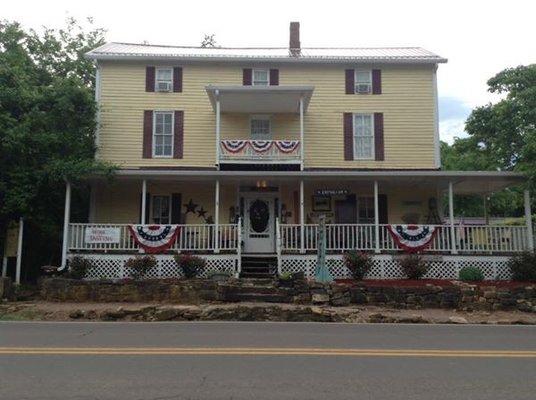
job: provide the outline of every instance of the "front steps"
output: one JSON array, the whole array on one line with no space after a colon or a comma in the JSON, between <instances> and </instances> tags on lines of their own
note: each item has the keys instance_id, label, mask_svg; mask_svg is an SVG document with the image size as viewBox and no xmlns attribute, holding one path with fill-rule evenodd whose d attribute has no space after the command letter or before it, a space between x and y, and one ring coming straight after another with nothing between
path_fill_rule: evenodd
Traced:
<instances>
[{"instance_id":1,"label":"front steps","mask_svg":"<svg viewBox=\"0 0 536 400\"><path fill-rule=\"evenodd\" d=\"M241 263L241 278L271 278L275 276L277 269L277 257L273 256L242 256Z\"/></svg>"}]
</instances>

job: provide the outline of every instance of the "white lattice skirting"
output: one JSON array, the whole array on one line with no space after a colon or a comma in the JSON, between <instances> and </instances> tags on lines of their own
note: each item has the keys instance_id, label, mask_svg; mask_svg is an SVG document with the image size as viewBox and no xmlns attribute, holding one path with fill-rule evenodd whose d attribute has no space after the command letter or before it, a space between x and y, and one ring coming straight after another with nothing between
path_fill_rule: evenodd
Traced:
<instances>
[{"instance_id":1,"label":"white lattice skirting","mask_svg":"<svg viewBox=\"0 0 536 400\"><path fill-rule=\"evenodd\" d=\"M507 264L509 257L501 256L434 256L428 259L430 267L424 279L458 279L458 275L461 268L470 266L479 268L483 273L486 280L510 280L511 274ZM403 279L404 275L399 264L397 256L386 255L373 256L374 262L373 267L366 277L370 279ZM316 255L281 255L281 273L305 272L307 277L314 276L316 265ZM326 255L326 262L333 277L337 279L351 278L351 275L343 263L342 255Z\"/></svg>"},{"instance_id":2,"label":"white lattice skirting","mask_svg":"<svg viewBox=\"0 0 536 400\"><path fill-rule=\"evenodd\" d=\"M91 260L93 265L87 272L86 279L90 280L103 279L120 279L129 277L129 272L124 266L125 262L133 255L94 254L83 254L83 257ZM234 275L238 272L239 259L236 254L223 254L219 255L199 255L206 260L206 265L200 277L208 277L211 273L222 272ZM181 277L182 273L171 255L156 255L157 266L151 270L146 276L147 279L162 278L170 278ZM72 254L68 258L76 256Z\"/></svg>"}]
</instances>

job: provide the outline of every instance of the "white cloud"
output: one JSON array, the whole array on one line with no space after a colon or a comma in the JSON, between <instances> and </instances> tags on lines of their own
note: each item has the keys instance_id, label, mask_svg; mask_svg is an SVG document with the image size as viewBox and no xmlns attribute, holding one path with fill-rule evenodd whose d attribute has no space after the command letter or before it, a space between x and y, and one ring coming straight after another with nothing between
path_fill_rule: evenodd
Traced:
<instances>
[{"instance_id":1,"label":"white cloud","mask_svg":"<svg viewBox=\"0 0 536 400\"><path fill-rule=\"evenodd\" d=\"M455 138L460 137L468 137L467 133L464 131L465 119L461 119L450 119L444 120L439 122L440 139L450 144L453 144Z\"/></svg>"}]
</instances>

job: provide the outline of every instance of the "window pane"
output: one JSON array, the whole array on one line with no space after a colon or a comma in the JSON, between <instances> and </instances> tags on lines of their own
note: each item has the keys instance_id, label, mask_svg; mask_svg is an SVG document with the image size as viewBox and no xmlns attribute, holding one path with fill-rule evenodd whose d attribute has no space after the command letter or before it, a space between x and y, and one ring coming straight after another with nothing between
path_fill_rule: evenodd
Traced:
<instances>
[{"instance_id":1,"label":"window pane","mask_svg":"<svg viewBox=\"0 0 536 400\"><path fill-rule=\"evenodd\" d=\"M172 137L171 135L167 135L163 137L163 144L167 145L171 145L172 143Z\"/></svg>"},{"instance_id":2,"label":"window pane","mask_svg":"<svg viewBox=\"0 0 536 400\"><path fill-rule=\"evenodd\" d=\"M169 144L169 146L165 145L167 146L164 146L163 155L166 156L171 156L172 154L172 148Z\"/></svg>"},{"instance_id":3,"label":"window pane","mask_svg":"<svg viewBox=\"0 0 536 400\"><path fill-rule=\"evenodd\" d=\"M269 78L268 75L268 71L266 70L254 70L253 73L253 84L256 85L268 85Z\"/></svg>"},{"instance_id":4,"label":"window pane","mask_svg":"<svg viewBox=\"0 0 536 400\"><path fill-rule=\"evenodd\" d=\"M157 80L162 81L171 81L172 74L172 70L170 69L157 69L157 75L156 73L157 79Z\"/></svg>"},{"instance_id":5,"label":"window pane","mask_svg":"<svg viewBox=\"0 0 536 400\"><path fill-rule=\"evenodd\" d=\"M370 71L356 71L356 83L370 83L371 81L370 75Z\"/></svg>"}]
</instances>

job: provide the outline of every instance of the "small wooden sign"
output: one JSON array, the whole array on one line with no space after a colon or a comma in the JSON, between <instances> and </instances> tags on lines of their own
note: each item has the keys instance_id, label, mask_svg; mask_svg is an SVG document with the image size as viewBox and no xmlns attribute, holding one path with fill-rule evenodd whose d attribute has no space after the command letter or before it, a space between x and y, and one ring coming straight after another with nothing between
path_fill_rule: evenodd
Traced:
<instances>
[{"instance_id":1,"label":"small wooden sign","mask_svg":"<svg viewBox=\"0 0 536 400\"><path fill-rule=\"evenodd\" d=\"M316 190L315 191L315 195L320 196L331 196L344 195L348 195L349 193L348 189L318 189Z\"/></svg>"},{"instance_id":2,"label":"small wooden sign","mask_svg":"<svg viewBox=\"0 0 536 400\"><path fill-rule=\"evenodd\" d=\"M120 243L120 228L108 228L90 227L85 229L85 242L89 244L106 243Z\"/></svg>"}]
</instances>

